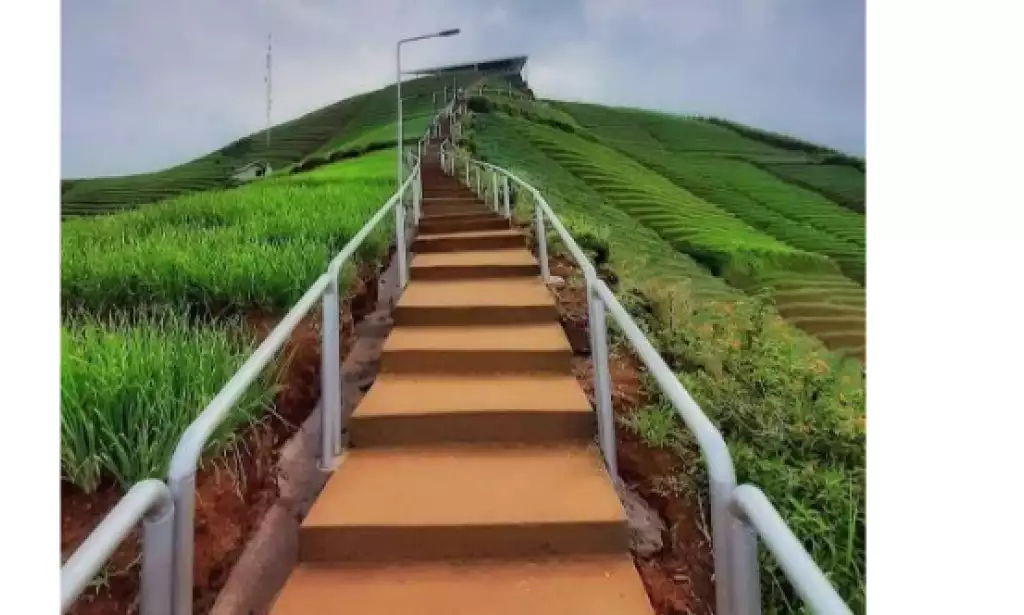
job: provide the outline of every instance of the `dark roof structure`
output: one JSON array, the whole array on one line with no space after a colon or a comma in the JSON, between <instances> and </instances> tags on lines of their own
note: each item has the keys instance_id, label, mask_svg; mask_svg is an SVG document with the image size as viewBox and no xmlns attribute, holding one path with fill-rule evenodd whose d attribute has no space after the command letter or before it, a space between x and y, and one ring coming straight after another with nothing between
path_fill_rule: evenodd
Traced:
<instances>
[{"instance_id":1,"label":"dark roof structure","mask_svg":"<svg viewBox=\"0 0 1024 615\"><path fill-rule=\"evenodd\" d=\"M484 60L459 64L403 71L403 75L434 76L467 72L480 72L494 74L515 74L521 72L529 56L524 55Z\"/></svg>"}]
</instances>

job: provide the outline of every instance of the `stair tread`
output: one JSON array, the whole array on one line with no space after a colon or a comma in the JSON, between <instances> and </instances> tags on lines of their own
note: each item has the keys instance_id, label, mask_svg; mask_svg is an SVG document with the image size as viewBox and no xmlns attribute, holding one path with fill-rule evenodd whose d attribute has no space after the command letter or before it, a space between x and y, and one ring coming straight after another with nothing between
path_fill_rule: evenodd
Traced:
<instances>
[{"instance_id":1,"label":"stair tread","mask_svg":"<svg viewBox=\"0 0 1024 615\"><path fill-rule=\"evenodd\" d=\"M554 298L538 276L518 278L493 278L462 280L415 280L409 283L397 304L401 308L438 307L465 308L491 306L516 307L542 305L554 305ZM481 257L477 264L528 264L533 257L524 250L506 252L520 252L527 258L519 257L521 263L494 257L494 262L487 262ZM460 263L459 259L424 259L431 264L422 266L450 266L472 262ZM460 252L454 253L425 254L415 257L459 257L474 253Z\"/></svg>"},{"instance_id":2,"label":"stair tread","mask_svg":"<svg viewBox=\"0 0 1024 615\"><path fill-rule=\"evenodd\" d=\"M487 375L440 375L432 376L383 374L377 379L355 410L353 418L385 416L399 416L448 413L513 411L527 413L560 412L578 412L590 414L592 410L588 400L574 376L570 375L491 376Z\"/></svg>"},{"instance_id":3,"label":"stair tread","mask_svg":"<svg viewBox=\"0 0 1024 615\"><path fill-rule=\"evenodd\" d=\"M425 221L446 221L485 217L507 221L507 220L487 207L481 205L477 208L465 208L464 210L452 213L433 213L427 210L423 210L420 220L421 224Z\"/></svg>"},{"instance_id":4,"label":"stair tread","mask_svg":"<svg viewBox=\"0 0 1024 615\"><path fill-rule=\"evenodd\" d=\"M388 352L408 350L469 351L481 350L518 351L560 351L571 352L571 348L559 322L553 321L549 323L539 323L504 325L417 326L400 326L393 329L384 344L383 349L385 356Z\"/></svg>"},{"instance_id":5,"label":"stair tread","mask_svg":"<svg viewBox=\"0 0 1024 615\"><path fill-rule=\"evenodd\" d=\"M424 615L523 615L654 615L647 594L630 557L624 554L578 558L462 563L450 562L420 563L380 566L336 567L301 565L294 569L272 610L270 615L306 615L312 613L327 615L389 615L405 613Z\"/></svg>"},{"instance_id":6,"label":"stair tread","mask_svg":"<svg viewBox=\"0 0 1024 615\"><path fill-rule=\"evenodd\" d=\"M354 449L346 453L303 522L302 529L341 527L421 527L528 526L536 524L625 523L624 511L593 444L562 444L547 446L492 446L454 445L369 449Z\"/></svg>"},{"instance_id":7,"label":"stair tread","mask_svg":"<svg viewBox=\"0 0 1024 615\"><path fill-rule=\"evenodd\" d=\"M508 248L477 250L461 250L445 252L421 253L414 256L411 262L412 268L489 266L496 265L537 265L537 260L529 251L522 247ZM492 280L480 280L472 282L480 284L493 282Z\"/></svg>"},{"instance_id":8,"label":"stair tread","mask_svg":"<svg viewBox=\"0 0 1024 615\"><path fill-rule=\"evenodd\" d=\"M424 241L466 238L515 237L521 237L525 239L525 234L519 229L508 229L478 230L435 233L421 233L417 235L417 240Z\"/></svg>"}]
</instances>

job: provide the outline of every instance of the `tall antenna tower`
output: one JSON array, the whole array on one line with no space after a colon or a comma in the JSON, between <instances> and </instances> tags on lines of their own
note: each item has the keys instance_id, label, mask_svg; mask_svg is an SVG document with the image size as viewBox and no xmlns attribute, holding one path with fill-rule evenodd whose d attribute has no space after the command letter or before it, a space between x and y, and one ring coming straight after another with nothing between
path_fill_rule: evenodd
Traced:
<instances>
[{"instance_id":1,"label":"tall antenna tower","mask_svg":"<svg viewBox=\"0 0 1024 615\"><path fill-rule=\"evenodd\" d=\"M272 72L271 59L272 55L271 34L268 34L268 43L266 61L266 73L265 77L266 89L266 144L268 151L271 144L271 119L272 97Z\"/></svg>"}]
</instances>

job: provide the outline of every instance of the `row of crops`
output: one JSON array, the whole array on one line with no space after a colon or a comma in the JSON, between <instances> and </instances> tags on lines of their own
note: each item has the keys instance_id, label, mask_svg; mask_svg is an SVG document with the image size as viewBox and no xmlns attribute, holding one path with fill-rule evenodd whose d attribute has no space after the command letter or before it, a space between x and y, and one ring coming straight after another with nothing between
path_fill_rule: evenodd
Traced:
<instances>
[{"instance_id":1,"label":"row of crops","mask_svg":"<svg viewBox=\"0 0 1024 615\"><path fill-rule=\"evenodd\" d=\"M721 428L734 455L741 481L754 481L763 488L856 613L864 611L865 520L864 385L859 367L826 352L817 341L705 268L695 247L727 253L751 248L760 255L781 242L744 223L742 219L703 201L623 154L556 128L497 111L492 112L474 115L469 133L476 156L504 167L538 187L570 231L598 264L606 261L617 279L617 294L710 417ZM765 612L797 612L793 592L770 558L763 557ZM696 459L693 443L679 425L671 434L669 448L689 451L684 458ZM781 292L791 292L789 270L773 267L761 270L762 278L771 281L782 275ZM674 412L657 398L642 412L674 421ZM863 289L835 271L826 277ZM825 275L813 271L799 274L808 280ZM708 229L700 233L683 227L703 225ZM623 426L636 423L632 417L623 417Z\"/></svg>"},{"instance_id":2,"label":"row of crops","mask_svg":"<svg viewBox=\"0 0 1024 615\"><path fill-rule=\"evenodd\" d=\"M255 341L243 318L250 312L280 313L292 305L323 272L328 262L394 191L394 153L381 152L299 175L275 177L231 191L211 191L175 197L156 206L105 217L68 220L62 226L61 273L62 306L61 419L61 478L87 493L112 480L124 487L144 478L163 475L173 447L189 423L251 353ZM263 420L275 384L272 375L255 385L211 444L213 450L229 445L242 425ZM375 261L384 254L389 240L385 224L364 243L356 260ZM343 271L343 285L353 272Z\"/></svg>"}]
</instances>

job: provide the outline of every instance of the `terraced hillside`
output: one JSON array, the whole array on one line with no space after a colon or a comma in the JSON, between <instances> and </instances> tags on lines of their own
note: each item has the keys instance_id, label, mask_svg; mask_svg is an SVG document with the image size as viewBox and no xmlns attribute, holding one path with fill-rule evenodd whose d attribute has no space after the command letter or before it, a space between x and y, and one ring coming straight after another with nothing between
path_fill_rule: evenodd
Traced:
<instances>
[{"instance_id":1,"label":"terraced hillside","mask_svg":"<svg viewBox=\"0 0 1024 615\"><path fill-rule=\"evenodd\" d=\"M788 167L810 169L840 168L849 186L860 171L849 164L835 164L836 156L825 150L788 149L747 137L721 124L632 109L619 109L588 104L539 101L533 108L520 97L513 101L497 92L487 94L496 115L507 118L510 127L621 210L737 289L769 295L782 315L835 350L865 360L865 256L864 215L800 184L786 181L771 169ZM552 117L551 106L569 118Z\"/></svg>"},{"instance_id":2,"label":"terraced hillside","mask_svg":"<svg viewBox=\"0 0 1024 615\"><path fill-rule=\"evenodd\" d=\"M62 184L61 207L62 216L71 216L112 213L185 193L229 187L235 170L252 161L268 161L273 169L280 170L315 155L325 162L335 152L357 153L395 142L395 93L392 86L343 100L272 128L271 145L267 147L265 131L255 133L199 158L159 172L117 177L63 180ZM413 140L420 137L432 112L432 95L453 82L451 78L425 77L402 83L407 135ZM456 80L464 87L480 77L469 72Z\"/></svg>"},{"instance_id":3,"label":"terraced hillside","mask_svg":"<svg viewBox=\"0 0 1024 615\"><path fill-rule=\"evenodd\" d=\"M690 392L721 430L735 454L740 479L764 484L790 525L857 612L862 612L864 551L863 384L859 362L828 357L820 340L774 316L761 313L747 293L726 281L684 250L701 242L728 256L735 248L720 236L723 228L770 247L783 243L754 229L726 211L691 194L616 150L545 123L526 109L514 116L500 112L497 100L492 112L474 114L468 136L475 156L508 169L540 189L567 228L591 258ZM687 435L676 426L673 409L656 401L622 423L652 445L667 448L690 460L698 458ZM762 583L766 613L797 612L792 593L773 564L766 561ZM705 214L712 222L703 234L670 227L677 218L689 216L687 225L700 224ZM529 226L529 194L517 195L520 223ZM788 258L829 259L788 248ZM863 288L834 271L831 279L855 286L862 295ZM554 234L549 231L550 250L560 251ZM635 188L618 192L627 177ZM813 310L793 317L818 316Z\"/></svg>"}]
</instances>

